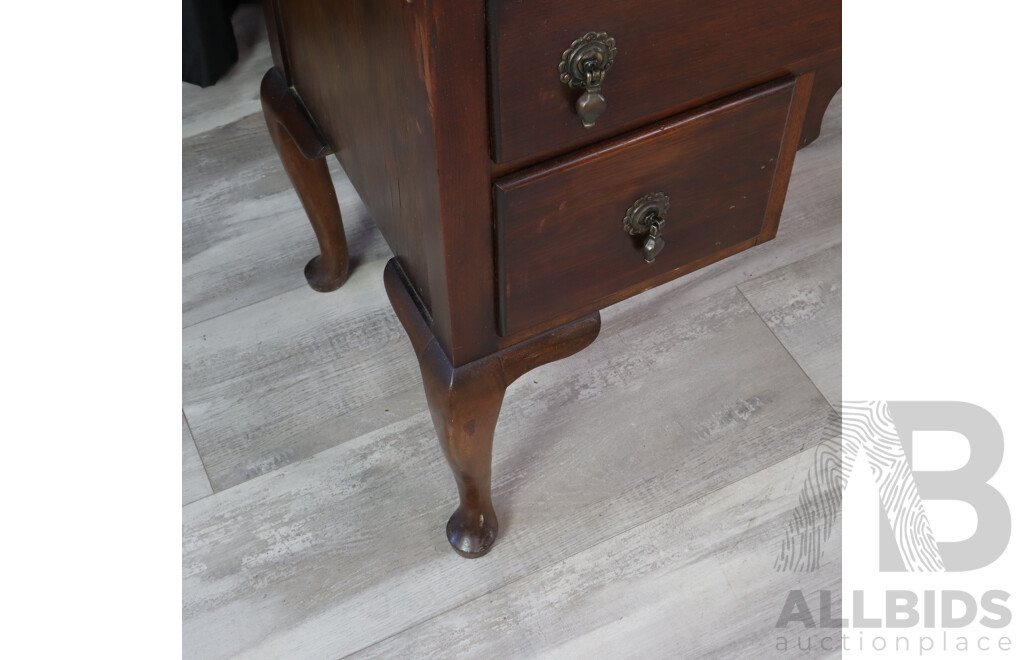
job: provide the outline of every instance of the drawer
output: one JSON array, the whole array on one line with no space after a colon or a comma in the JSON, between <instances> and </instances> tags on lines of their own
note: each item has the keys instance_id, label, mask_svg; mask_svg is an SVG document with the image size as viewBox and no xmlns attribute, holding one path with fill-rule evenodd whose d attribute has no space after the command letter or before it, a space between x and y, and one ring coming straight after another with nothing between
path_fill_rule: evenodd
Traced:
<instances>
[{"instance_id":1,"label":"drawer","mask_svg":"<svg viewBox=\"0 0 1024 660\"><path fill-rule=\"evenodd\" d=\"M808 60L841 46L841 0L687 0L649 0L641 4L616 0L563 0L554 3L523 0L490 0L488 8L493 148L495 162L510 162L545 157L590 144L703 103L799 70ZM616 55L600 87L607 106L592 128L584 128L574 109L581 92L560 81L559 63L574 41L591 32L606 33L615 40Z\"/></svg>"},{"instance_id":2,"label":"drawer","mask_svg":"<svg viewBox=\"0 0 1024 660\"><path fill-rule=\"evenodd\" d=\"M795 84L790 77L701 108L618 139L597 145L578 155L557 160L496 180L494 187L498 281L499 323L503 336L537 329L569 314L589 312L756 244L763 229L777 171L780 189L776 194L784 194L796 145L788 138L786 152L780 155ZM639 199L661 192L670 202L661 231L665 246L649 263L641 250L646 237L625 232L624 220ZM794 116L802 116L802 108L794 108Z\"/></svg>"}]
</instances>

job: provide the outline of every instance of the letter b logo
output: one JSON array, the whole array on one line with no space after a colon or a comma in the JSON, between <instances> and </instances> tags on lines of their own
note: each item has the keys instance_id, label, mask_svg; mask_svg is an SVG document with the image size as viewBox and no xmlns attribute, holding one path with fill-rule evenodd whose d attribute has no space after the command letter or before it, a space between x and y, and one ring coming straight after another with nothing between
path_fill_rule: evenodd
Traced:
<instances>
[{"instance_id":1,"label":"letter b logo","mask_svg":"<svg viewBox=\"0 0 1024 660\"><path fill-rule=\"evenodd\" d=\"M967 463L959 469L950 471L906 471L907 477L913 480L921 500L953 500L965 502L975 509L977 517L977 529L972 537L958 542L935 542L945 571L970 571L989 565L1003 553L1008 544L1011 526L1010 510L1003 496L987 482L996 472L1001 462L1004 448L1002 431L996 419L982 407L962 402L912 402L888 402L888 409L906 457L906 467L913 467L912 436L915 431L951 431L961 434L969 442L970 454ZM900 534L916 534L920 528L919 521L903 520L897 525L892 525L888 516L882 515L880 530L880 568L884 571L907 571L898 546L913 539L897 539Z\"/></svg>"}]
</instances>

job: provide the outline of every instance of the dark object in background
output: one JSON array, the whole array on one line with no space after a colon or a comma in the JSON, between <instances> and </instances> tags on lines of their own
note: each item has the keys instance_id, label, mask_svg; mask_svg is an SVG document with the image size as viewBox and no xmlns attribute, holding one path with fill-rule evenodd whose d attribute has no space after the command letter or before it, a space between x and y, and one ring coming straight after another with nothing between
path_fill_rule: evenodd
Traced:
<instances>
[{"instance_id":1,"label":"dark object in background","mask_svg":"<svg viewBox=\"0 0 1024 660\"><path fill-rule=\"evenodd\" d=\"M213 85L238 60L238 51L231 16L238 5L250 0L183 0L183 67L182 80L203 87Z\"/></svg>"}]
</instances>

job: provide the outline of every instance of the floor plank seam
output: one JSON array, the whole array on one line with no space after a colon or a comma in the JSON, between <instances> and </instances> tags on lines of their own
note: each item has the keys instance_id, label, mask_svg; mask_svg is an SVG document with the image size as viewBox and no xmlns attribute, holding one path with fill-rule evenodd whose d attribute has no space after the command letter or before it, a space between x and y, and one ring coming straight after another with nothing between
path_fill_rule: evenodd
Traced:
<instances>
[{"instance_id":1,"label":"floor plank seam","mask_svg":"<svg viewBox=\"0 0 1024 660\"><path fill-rule=\"evenodd\" d=\"M184 408L181 409L182 416L189 434L189 437L196 451L197 456L203 469L204 476L206 477L207 483L210 487L210 493L191 502L189 504L193 503L214 495L217 491L213 489L212 482L204 460L202 454L199 450L198 445L195 440L194 432L192 430L186 414Z\"/></svg>"},{"instance_id":2,"label":"floor plank seam","mask_svg":"<svg viewBox=\"0 0 1024 660\"><path fill-rule=\"evenodd\" d=\"M276 293L266 298L250 302L236 308L222 312L212 316L195 321L187 325L182 325L182 331L184 331L202 324L248 308L268 301L279 296L292 294L307 287L307 284L302 284L290 289Z\"/></svg>"},{"instance_id":3,"label":"floor plank seam","mask_svg":"<svg viewBox=\"0 0 1024 660\"><path fill-rule=\"evenodd\" d=\"M786 353L807 379L825 402L833 411L838 413L837 404L839 403L830 401L821 390L818 384L810 376L794 355L789 350L770 326L765 320L761 314L738 286L735 287L746 303L751 309L776 340L779 345ZM823 250L808 257L809 258L816 256L827 250Z\"/></svg>"},{"instance_id":4,"label":"floor plank seam","mask_svg":"<svg viewBox=\"0 0 1024 660\"><path fill-rule=\"evenodd\" d=\"M336 449L345 444L359 441L367 436L375 434L391 426L407 422L414 417L424 415L429 424L429 411L423 410L414 413L406 417L389 422L385 427L369 430L365 433L349 438L329 447L320 450L299 460L283 464L269 471L258 474L248 479L219 490L214 489L211 494L184 505L183 510L204 499L217 495L228 493L235 489L250 483L256 480L275 475L284 470L296 468L319 458L322 454Z\"/></svg>"},{"instance_id":5,"label":"floor plank seam","mask_svg":"<svg viewBox=\"0 0 1024 660\"><path fill-rule=\"evenodd\" d=\"M290 295L308 288L308 284L305 283L286 290L281 291L262 299L253 301L240 306L191 323L187 325L182 326L182 331L190 329L207 322L215 320L234 313L269 301L282 296ZM379 262L385 264L390 257L376 260L355 265L350 272L350 277L356 273L359 267L364 267L371 264ZM330 292L322 295L345 294L338 292ZM302 271L299 267L297 272ZM380 270L383 272L383 265Z\"/></svg>"},{"instance_id":6,"label":"floor plank seam","mask_svg":"<svg viewBox=\"0 0 1024 660\"><path fill-rule=\"evenodd\" d=\"M183 130L183 142L190 140L195 140L206 134L224 129L224 128L248 119L254 116L263 114L261 109L257 108L251 112L231 119L225 123L215 125L192 134L185 135Z\"/></svg>"}]
</instances>

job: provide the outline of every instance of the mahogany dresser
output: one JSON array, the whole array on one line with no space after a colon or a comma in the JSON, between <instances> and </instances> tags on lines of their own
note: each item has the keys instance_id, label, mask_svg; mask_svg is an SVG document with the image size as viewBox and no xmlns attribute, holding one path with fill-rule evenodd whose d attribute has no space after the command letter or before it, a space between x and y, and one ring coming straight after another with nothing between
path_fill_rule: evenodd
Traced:
<instances>
[{"instance_id":1,"label":"mahogany dresser","mask_svg":"<svg viewBox=\"0 0 1024 660\"><path fill-rule=\"evenodd\" d=\"M506 387L529 370L580 351L595 339L600 329L599 309L775 237L796 150L817 137L822 115L841 78L841 1L830 0L263 0L275 65L262 80L261 98L270 134L316 233L321 251L305 268L306 279L316 291L337 290L347 277L348 258L341 216L324 157L336 155L394 253L383 274L388 296L417 353L434 425L458 486L459 505L447 524L447 538L458 554L476 557L490 550L499 529L490 494L492 439Z\"/></svg>"}]
</instances>

